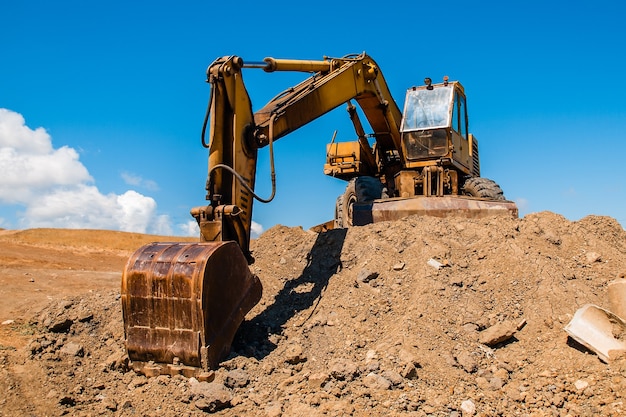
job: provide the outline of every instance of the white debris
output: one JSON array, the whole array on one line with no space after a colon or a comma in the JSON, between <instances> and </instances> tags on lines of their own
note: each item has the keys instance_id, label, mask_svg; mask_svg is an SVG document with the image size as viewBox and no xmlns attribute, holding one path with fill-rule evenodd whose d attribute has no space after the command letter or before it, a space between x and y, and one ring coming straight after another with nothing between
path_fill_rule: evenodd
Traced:
<instances>
[{"instance_id":1,"label":"white debris","mask_svg":"<svg viewBox=\"0 0 626 417\"><path fill-rule=\"evenodd\" d=\"M427 263L428 265L433 267L438 270L444 266L442 263L432 258L427 261Z\"/></svg>"}]
</instances>

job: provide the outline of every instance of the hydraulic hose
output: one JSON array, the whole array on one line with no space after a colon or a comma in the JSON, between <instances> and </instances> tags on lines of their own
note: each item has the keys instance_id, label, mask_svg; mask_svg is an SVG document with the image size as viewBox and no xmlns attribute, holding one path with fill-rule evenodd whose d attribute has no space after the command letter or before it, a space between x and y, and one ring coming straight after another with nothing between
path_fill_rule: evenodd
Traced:
<instances>
[{"instance_id":1,"label":"hydraulic hose","mask_svg":"<svg viewBox=\"0 0 626 417\"><path fill-rule=\"evenodd\" d=\"M212 172L218 169L223 169L231 173L250 194L258 201L264 203L268 203L272 201L276 194L276 178L273 147L274 137L273 139L274 120L277 114L273 114L270 119L269 130L269 146L270 164L271 176L272 192L269 198L265 199L257 195L242 176L231 167L225 164L217 164L209 169L208 175L210 180ZM205 139L205 131L210 109L210 103L206 113L202 133L202 143L205 148L208 148Z\"/></svg>"}]
</instances>

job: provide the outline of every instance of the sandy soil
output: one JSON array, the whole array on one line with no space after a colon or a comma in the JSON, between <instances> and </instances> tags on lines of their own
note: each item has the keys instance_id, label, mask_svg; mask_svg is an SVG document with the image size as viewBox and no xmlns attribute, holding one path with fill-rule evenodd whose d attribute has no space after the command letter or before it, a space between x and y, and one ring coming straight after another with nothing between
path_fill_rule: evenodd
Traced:
<instances>
[{"instance_id":1,"label":"sandy soil","mask_svg":"<svg viewBox=\"0 0 626 417\"><path fill-rule=\"evenodd\" d=\"M574 223L547 211L517 219L443 219L410 217L403 220L317 234L297 228L273 227L251 244L257 261L251 268L264 284L263 300L251 311L234 340L232 354L215 373L215 381L201 382L181 376L148 378L130 371L125 353L119 291L122 270L128 256L144 243L172 238L105 231L43 229L0 232L0 416L117 415L175 416L213 414L239 416L351 415L482 416L626 416L626 360L619 356L607 363L568 337L564 329L577 309L588 302L607 307L607 284L626 276L626 232L613 218L590 216Z\"/></svg>"}]
</instances>

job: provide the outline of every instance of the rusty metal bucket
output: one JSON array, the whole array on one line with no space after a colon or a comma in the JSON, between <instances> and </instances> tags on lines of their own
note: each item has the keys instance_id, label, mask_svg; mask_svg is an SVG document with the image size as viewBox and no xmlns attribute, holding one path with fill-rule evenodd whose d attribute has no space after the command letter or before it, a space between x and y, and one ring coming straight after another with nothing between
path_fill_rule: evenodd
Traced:
<instances>
[{"instance_id":1,"label":"rusty metal bucket","mask_svg":"<svg viewBox=\"0 0 626 417\"><path fill-rule=\"evenodd\" d=\"M200 243L154 243L146 245L136 251L128 260L122 277L121 296L126 346L132 368L149 376L161 374L183 374L187 376L195 376L204 371L215 369L228 354L235 334L246 314L261 299L262 287L258 278L251 273L243 253L235 242L204 242Z\"/></svg>"}]
</instances>

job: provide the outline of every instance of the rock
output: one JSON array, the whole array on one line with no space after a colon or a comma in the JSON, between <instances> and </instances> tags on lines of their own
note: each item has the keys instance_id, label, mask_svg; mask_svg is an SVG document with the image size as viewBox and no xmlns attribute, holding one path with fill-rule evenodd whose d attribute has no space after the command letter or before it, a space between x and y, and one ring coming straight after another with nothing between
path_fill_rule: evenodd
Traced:
<instances>
[{"instance_id":1,"label":"rock","mask_svg":"<svg viewBox=\"0 0 626 417\"><path fill-rule=\"evenodd\" d=\"M363 269L358 272L357 277L357 282L362 283L366 283L377 278L378 278L379 274L378 272L373 272L367 269Z\"/></svg>"},{"instance_id":2,"label":"rock","mask_svg":"<svg viewBox=\"0 0 626 417\"><path fill-rule=\"evenodd\" d=\"M308 376L308 384L310 388L317 389L322 388L327 381L328 381L330 377L329 374L322 372L318 372L320 373L315 373Z\"/></svg>"},{"instance_id":3,"label":"rock","mask_svg":"<svg viewBox=\"0 0 626 417\"><path fill-rule=\"evenodd\" d=\"M574 382L574 385L578 391L582 391L583 390L589 386L589 383L586 381L582 380L578 380Z\"/></svg>"},{"instance_id":4,"label":"rock","mask_svg":"<svg viewBox=\"0 0 626 417\"><path fill-rule=\"evenodd\" d=\"M265 416L270 417L278 417L282 416L283 409L281 404L277 402L271 402L265 406Z\"/></svg>"},{"instance_id":5,"label":"rock","mask_svg":"<svg viewBox=\"0 0 626 417\"><path fill-rule=\"evenodd\" d=\"M334 378L341 381L345 380L350 381L354 379L359 373L358 368L356 364L348 360L342 359L338 359L333 361L330 368L330 375Z\"/></svg>"},{"instance_id":6,"label":"rock","mask_svg":"<svg viewBox=\"0 0 626 417\"><path fill-rule=\"evenodd\" d=\"M470 352L462 351L456 355L456 361L460 367L464 369L467 373L472 373L476 372L478 365L476 360Z\"/></svg>"},{"instance_id":7,"label":"rock","mask_svg":"<svg viewBox=\"0 0 626 417\"><path fill-rule=\"evenodd\" d=\"M60 353L71 356L75 356L80 357L84 356L84 347L79 344L72 342L70 342L66 344L60 349Z\"/></svg>"},{"instance_id":8,"label":"rock","mask_svg":"<svg viewBox=\"0 0 626 417\"><path fill-rule=\"evenodd\" d=\"M417 379L418 375L416 366L411 363L410 363L406 365L401 373L401 376L406 379Z\"/></svg>"},{"instance_id":9,"label":"rock","mask_svg":"<svg viewBox=\"0 0 626 417\"><path fill-rule=\"evenodd\" d=\"M476 407L472 400L466 400L461 403L461 407L462 415L465 416L471 416L475 415L476 411Z\"/></svg>"},{"instance_id":10,"label":"rock","mask_svg":"<svg viewBox=\"0 0 626 417\"><path fill-rule=\"evenodd\" d=\"M375 372L379 370L380 368L380 362L376 360L371 360L373 361L366 362L365 371L369 373L370 372Z\"/></svg>"},{"instance_id":11,"label":"rock","mask_svg":"<svg viewBox=\"0 0 626 417\"><path fill-rule=\"evenodd\" d=\"M118 406L117 402L113 399L107 397L102 400L102 405L104 409L112 411L117 411L118 407Z\"/></svg>"},{"instance_id":12,"label":"rock","mask_svg":"<svg viewBox=\"0 0 626 417\"><path fill-rule=\"evenodd\" d=\"M244 387L248 384L250 379L248 374L244 370L236 369L228 372L225 378L224 385L229 388L240 388Z\"/></svg>"},{"instance_id":13,"label":"rock","mask_svg":"<svg viewBox=\"0 0 626 417\"><path fill-rule=\"evenodd\" d=\"M490 379L489 382L490 387L494 390L499 390L504 386L504 382L502 378L496 377L494 377Z\"/></svg>"},{"instance_id":14,"label":"rock","mask_svg":"<svg viewBox=\"0 0 626 417\"><path fill-rule=\"evenodd\" d=\"M405 267L405 263L403 262L399 262L393 265L393 270L396 271L400 271L404 269Z\"/></svg>"},{"instance_id":15,"label":"rock","mask_svg":"<svg viewBox=\"0 0 626 417\"><path fill-rule=\"evenodd\" d=\"M370 372L363 380L364 384L371 389L376 389L387 390L392 387L392 382L384 377L373 372Z\"/></svg>"},{"instance_id":16,"label":"rock","mask_svg":"<svg viewBox=\"0 0 626 417\"><path fill-rule=\"evenodd\" d=\"M479 334L479 342L486 345L491 347L495 346L512 338L517 330L516 326L510 322L502 322L494 325L486 329Z\"/></svg>"},{"instance_id":17,"label":"rock","mask_svg":"<svg viewBox=\"0 0 626 417\"><path fill-rule=\"evenodd\" d=\"M59 404L63 406L72 406L72 407L76 405L76 400L72 397L65 395L63 395L59 400Z\"/></svg>"},{"instance_id":18,"label":"rock","mask_svg":"<svg viewBox=\"0 0 626 417\"><path fill-rule=\"evenodd\" d=\"M601 255L598 254L598 253L591 251L593 252L587 252L585 255L587 263L590 264L601 261Z\"/></svg>"},{"instance_id":19,"label":"rock","mask_svg":"<svg viewBox=\"0 0 626 417\"><path fill-rule=\"evenodd\" d=\"M336 326L337 324L341 324L339 322L339 315L335 312L333 311L329 313L326 321L326 325L329 326Z\"/></svg>"},{"instance_id":20,"label":"rock","mask_svg":"<svg viewBox=\"0 0 626 417\"><path fill-rule=\"evenodd\" d=\"M378 356L377 352L374 350L373 349L369 349L366 353L365 359L367 363L377 358Z\"/></svg>"},{"instance_id":21,"label":"rock","mask_svg":"<svg viewBox=\"0 0 626 417\"><path fill-rule=\"evenodd\" d=\"M307 359L303 352L302 346L295 344L291 344L286 348L285 355L285 362L289 363L294 365L306 361Z\"/></svg>"},{"instance_id":22,"label":"rock","mask_svg":"<svg viewBox=\"0 0 626 417\"><path fill-rule=\"evenodd\" d=\"M399 386L400 386L404 383L403 378L400 373L397 372L392 370L387 370L382 373L382 376L390 382L394 387Z\"/></svg>"},{"instance_id":23,"label":"rock","mask_svg":"<svg viewBox=\"0 0 626 417\"><path fill-rule=\"evenodd\" d=\"M14 323L15 321L11 319L7 320L6 320L1 323L3 325L9 325Z\"/></svg>"},{"instance_id":24,"label":"rock","mask_svg":"<svg viewBox=\"0 0 626 417\"><path fill-rule=\"evenodd\" d=\"M55 317L45 324L49 331L55 333L64 333L68 332L73 324L73 320L67 318L59 317Z\"/></svg>"},{"instance_id":25,"label":"rock","mask_svg":"<svg viewBox=\"0 0 626 417\"><path fill-rule=\"evenodd\" d=\"M131 381L128 385L129 389L132 389L146 385L148 380L146 377L142 376L137 376L133 378L132 379Z\"/></svg>"},{"instance_id":26,"label":"rock","mask_svg":"<svg viewBox=\"0 0 626 417\"><path fill-rule=\"evenodd\" d=\"M112 354L108 356L102 364L102 369L106 371L107 370L122 370L127 369L128 365L128 357L125 352L120 351Z\"/></svg>"},{"instance_id":27,"label":"rock","mask_svg":"<svg viewBox=\"0 0 626 417\"><path fill-rule=\"evenodd\" d=\"M193 403L199 410L210 412L215 412L231 406L232 394L224 385L213 382L198 382L192 385L190 380L191 390L192 394L198 399Z\"/></svg>"}]
</instances>

